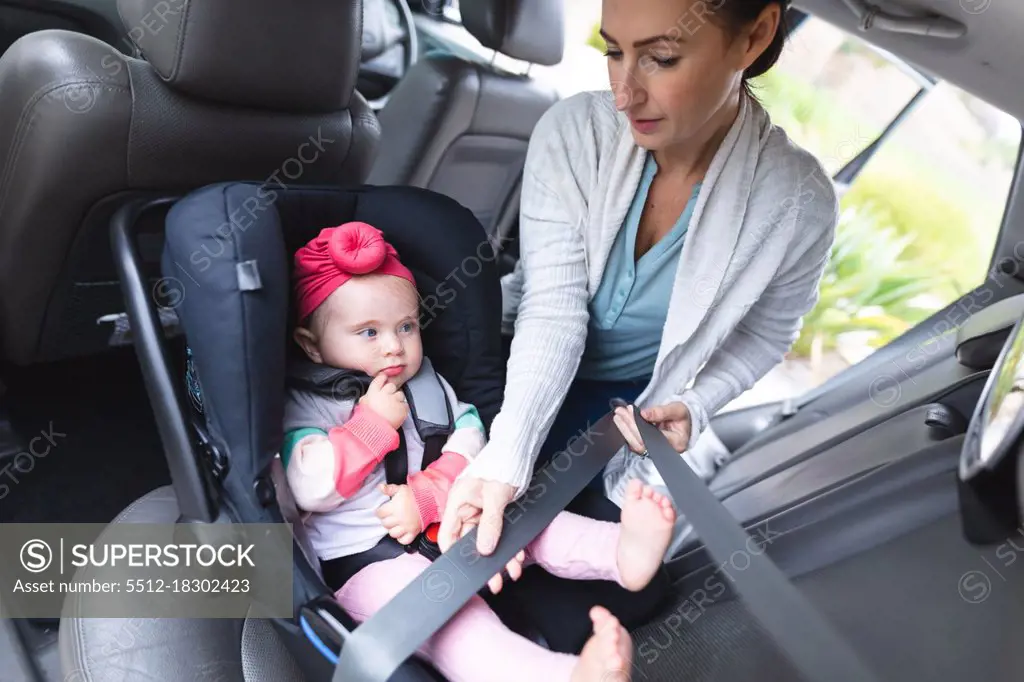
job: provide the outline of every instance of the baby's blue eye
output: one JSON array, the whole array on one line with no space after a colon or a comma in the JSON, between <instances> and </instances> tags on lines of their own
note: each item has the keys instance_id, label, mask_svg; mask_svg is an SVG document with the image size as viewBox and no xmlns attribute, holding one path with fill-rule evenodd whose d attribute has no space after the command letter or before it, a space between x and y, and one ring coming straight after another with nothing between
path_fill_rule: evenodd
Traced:
<instances>
[{"instance_id":1,"label":"baby's blue eye","mask_svg":"<svg viewBox=\"0 0 1024 682\"><path fill-rule=\"evenodd\" d=\"M409 332L413 330L414 326L411 322L407 322L401 326L401 330L404 332Z\"/></svg>"},{"instance_id":2,"label":"baby's blue eye","mask_svg":"<svg viewBox=\"0 0 1024 682\"><path fill-rule=\"evenodd\" d=\"M361 331L360 334L368 337L371 338L377 335L377 331L376 330L371 328L372 329L366 329Z\"/></svg>"}]
</instances>

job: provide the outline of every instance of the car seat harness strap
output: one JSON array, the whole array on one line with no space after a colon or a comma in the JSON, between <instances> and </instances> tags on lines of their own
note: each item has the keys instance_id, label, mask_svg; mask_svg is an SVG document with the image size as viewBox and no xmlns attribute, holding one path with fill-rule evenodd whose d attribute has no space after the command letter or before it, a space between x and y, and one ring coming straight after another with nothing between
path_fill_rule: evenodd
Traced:
<instances>
[{"instance_id":1,"label":"car seat harness strap","mask_svg":"<svg viewBox=\"0 0 1024 682\"><path fill-rule=\"evenodd\" d=\"M415 428L424 444L421 468L425 468L440 457L443 445L454 430L453 412L446 393L437 374L428 360L424 359L421 369L403 387ZM287 377L288 387L313 393L334 400L358 401L367 391L374 378L363 372L336 368L306 360L295 360L289 363ZM407 482L408 470L407 446L403 429L398 429L399 446L384 458L387 483L402 484ZM287 459L288 453L282 453L282 458Z\"/></svg>"},{"instance_id":2,"label":"car seat harness strap","mask_svg":"<svg viewBox=\"0 0 1024 682\"><path fill-rule=\"evenodd\" d=\"M422 469L441 458L443 446L454 430L454 419L451 404L438 376L429 361L425 358L421 369L402 388L405 395L416 430L423 442ZM420 552L432 560L441 554L436 542L436 527L432 526L421 533L417 539L408 545L403 545L387 534L375 546L361 552L321 562L321 568L325 582L336 590L361 569L371 564L391 559L405 553ZM289 364L287 376L289 387L311 392L330 399L358 401L366 392L373 378L365 373L352 370L335 368L305 360L296 360ZM408 447L404 429L398 429L399 445L383 459L386 481L391 484L406 484L408 477Z\"/></svg>"}]
</instances>

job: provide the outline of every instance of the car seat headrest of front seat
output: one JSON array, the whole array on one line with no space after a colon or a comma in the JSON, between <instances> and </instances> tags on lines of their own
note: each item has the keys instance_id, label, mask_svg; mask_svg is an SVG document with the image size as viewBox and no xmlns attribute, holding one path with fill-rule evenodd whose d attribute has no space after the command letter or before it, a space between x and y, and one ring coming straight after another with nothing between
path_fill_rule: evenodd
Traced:
<instances>
[{"instance_id":1,"label":"car seat headrest of front seat","mask_svg":"<svg viewBox=\"0 0 1024 682\"><path fill-rule=\"evenodd\" d=\"M516 59L547 66L556 65L562 61L564 49L564 11L561 3L554 0L462 0L459 9L464 27L484 46Z\"/></svg>"},{"instance_id":2,"label":"car seat headrest of front seat","mask_svg":"<svg viewBox=\"0 0 1024 682\"><path fill-rule=\"evenodd\" d=\"M305 0L301 8L275 0L218 0L209 3L190 0L118 0L118 9L130 39L169 86L194 97L239 106L292 111L329 112L347 108L356 84L359 65L362 25L362 3L349 0Z\"/></svg>"}]
</instances>

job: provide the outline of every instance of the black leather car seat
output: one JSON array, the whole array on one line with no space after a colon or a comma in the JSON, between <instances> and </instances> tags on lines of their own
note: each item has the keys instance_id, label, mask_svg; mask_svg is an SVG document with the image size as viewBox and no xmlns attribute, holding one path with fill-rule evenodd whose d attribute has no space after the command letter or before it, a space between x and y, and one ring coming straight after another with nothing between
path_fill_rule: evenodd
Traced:
<instances>
[{"instance_id":1,"label":"black leather car seat","mask_svg":"<svg viewBox=\"0 0 1024 682\"><path fill-rule=\"evenodd\" d=\"M454 198L473 212L497 245L505 238L518 217L520 180L529 137L540 116L559 99L556 92L527 75L508 72L486 62L471 62L452 55L428 55L416 62L390 94L387 103L378 114L383 132L379 155L368 180L372 184L400 184L427 188ZM483 46L517 60L548 66L561 62L564 48L563 3L550 0L465 0L459 4L463 25Z\"/></svg>"},{"instance_id":2,"label":"black leather car seat","mask_svg":"<svg viewBox=\"0 0 1024 682\"><path fill-rule=\"evenodd\" d=\"M112 343L112 326L96 320L114 318L124 310L110 253L108 225L112 214L132 192L180 192L223 180L265 180L269 189L300 184L356 185L366 180L380 134L376 118L355 88L359 64L362 4L359 0L313 0L298 7L270 0L220 0L204 4L187 0L117 0L124 27L141 57L124 55L113 46L84 34L55 29L22 36L0 59L0 303L1 359L23 364L100 351ZM156 234L144 249L153 279L159 277L159 247L162 241ZM182 281L195 263L182 263Z\"/></svg>"}]
</instances>

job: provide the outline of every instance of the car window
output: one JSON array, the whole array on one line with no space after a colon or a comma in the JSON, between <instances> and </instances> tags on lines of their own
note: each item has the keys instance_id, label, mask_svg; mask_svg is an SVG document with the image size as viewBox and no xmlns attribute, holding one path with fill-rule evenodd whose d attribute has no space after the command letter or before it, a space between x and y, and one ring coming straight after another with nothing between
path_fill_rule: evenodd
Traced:
<instances>
[{"instance_id":1,"label":"car window","mask_svg":"<svg viewBox=\"0 0 1024 682\"><path fill-rule=\"evenodd\" d=\"M856 362L984 281L1004 214L1021 143L1021 125L1016 119L946 82L932 83L892 57L819 19L809 18L797 29L776 68L756 81L754 91L774 119L796 143L814 153L833 177L852 167L851 182L838 184L841 196L841 217L831 261L821 283L819 304L805 318L802 333L784 362L726 410L800 395ZM886 132L876 150L869 146ZM858 155L866 156L873 153L858 167Z\"/></svg>"},{"instance_id":2,"label":"car window","mask_svg":"<svg viewBox=\"0 0 1024 682\"><path fill-rule=\"evenodd\" d=\"M782 127L799 144L815 154L832 176L884 132L887 126L913 98L925 81L898 61L820 20L807 18L793 34L776 66L765 75L753 81L753 91L772 116L773 122Z\"/></svg>"}]
</instances>

